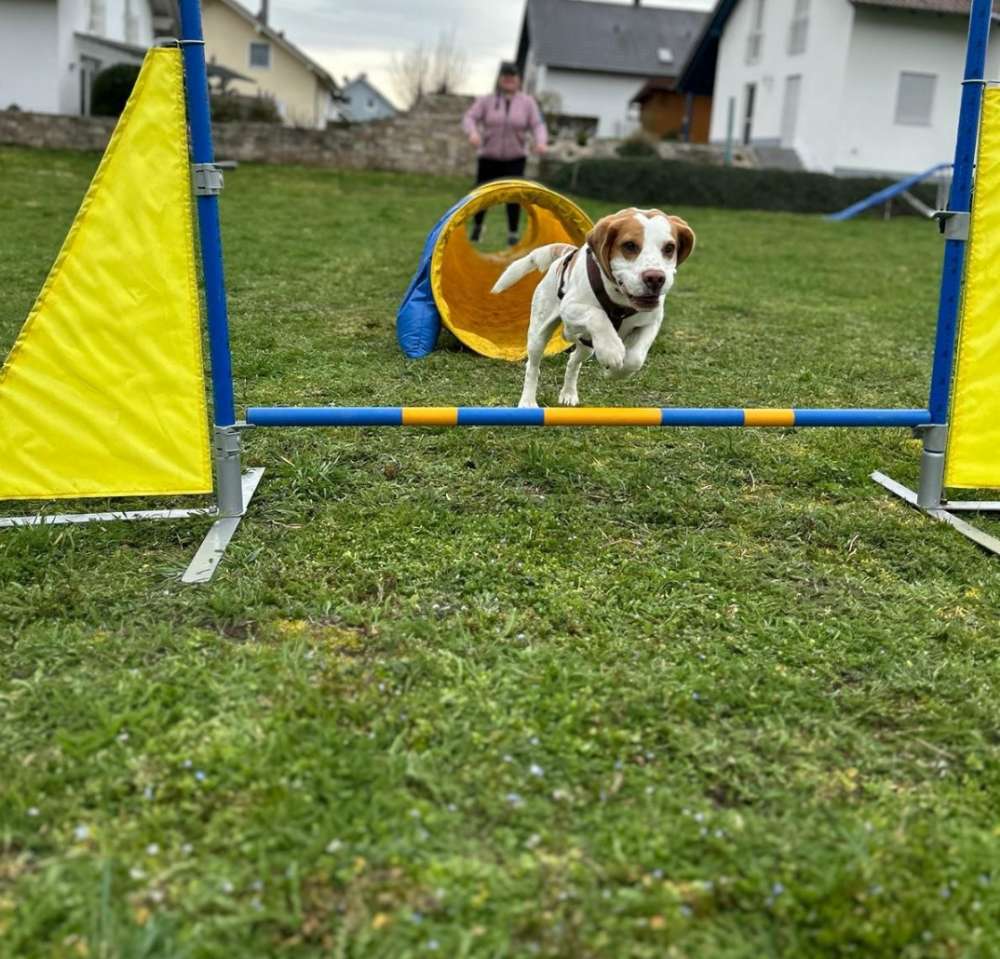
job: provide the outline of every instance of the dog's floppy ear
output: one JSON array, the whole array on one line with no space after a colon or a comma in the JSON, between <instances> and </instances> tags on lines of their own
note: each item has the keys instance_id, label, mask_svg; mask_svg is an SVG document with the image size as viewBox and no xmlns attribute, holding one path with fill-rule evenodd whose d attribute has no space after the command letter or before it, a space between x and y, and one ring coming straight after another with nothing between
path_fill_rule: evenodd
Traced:
<instances>
[{"instance_id":1,"label":"dog's floppy ear","mask_svg":"<svg viewBox=\"0 0 1000 959\"><path fill-rule=\"evenodd\" d=\"M684 262L694 250L696 242L696 237L694 232L684 219L672 215L668 217L672 225L677 241L678 248L677 253L677 262L678 266Z\"/></svg>"},{"instance_id":2,"label":"dog's floppy ear","mask_svg":"<svg viewBox=\"0 0 1000 959\"><path fill-rule=\"evenodd\" d=\"M606 275L610 277L612 273L610 262L612 251L619 232L619 224L613 214L603 218L597 222L586 238L586 242L593 252L599 264Z\"/></svg>"}]
</instances>

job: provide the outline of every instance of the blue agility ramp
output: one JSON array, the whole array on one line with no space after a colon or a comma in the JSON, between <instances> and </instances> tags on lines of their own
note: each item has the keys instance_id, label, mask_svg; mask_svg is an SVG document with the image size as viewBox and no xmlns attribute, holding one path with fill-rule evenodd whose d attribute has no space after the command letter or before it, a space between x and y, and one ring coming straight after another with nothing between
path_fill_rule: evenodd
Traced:
<instances>
[{"instance_id":1,"label":"blue agility ramp","mask_svg":"<svg viewBox=\"0 0 1000 959\"><path fill-rule=\"evenodd\" d=\"M906 193L915 186L951 168L951 163L940 163L922 172L900 180L893 184L879 191L836 213L828 215L825 219L838 222L849 220L865 211Z\"/></svg>"}]
</instances>

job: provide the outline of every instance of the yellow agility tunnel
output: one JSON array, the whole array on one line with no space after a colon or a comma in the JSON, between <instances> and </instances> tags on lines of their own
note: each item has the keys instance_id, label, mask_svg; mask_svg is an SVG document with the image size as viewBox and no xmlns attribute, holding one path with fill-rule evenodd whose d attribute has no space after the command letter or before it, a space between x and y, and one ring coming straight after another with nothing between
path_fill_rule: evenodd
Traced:
<instances>
[{"instance_id":1,"label":"yellow agility tunnel","mask_svg":"<svg viewBox=\"0 0 1000 959\"><path fill-rule=\"evenodd\" d=\"M486 357L515 361L524 359L532 296L542 274L531 275L499 298L489 292L509 263L537 248L551 243L582 244L593 224L585 213L568 198L539 184L524 180L506 179L482 185L449 209L428 235L418 269L405 294L397 316L397 338L405 354L413 359L428 355L435 348L442 324L469 348ZM478 212L507 203L518 203L525 213L526 224L517 245L496 253L482 253L468 239L468 223ZM570 347L558 332L553 338L546 353L552 355Z\"/></svg>"}]
</instances>

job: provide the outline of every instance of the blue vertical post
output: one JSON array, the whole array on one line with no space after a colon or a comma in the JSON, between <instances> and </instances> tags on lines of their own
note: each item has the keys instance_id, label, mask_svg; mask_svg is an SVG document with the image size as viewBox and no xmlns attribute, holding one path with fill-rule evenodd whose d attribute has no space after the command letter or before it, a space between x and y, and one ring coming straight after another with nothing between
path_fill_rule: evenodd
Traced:
<instances>
[{"instance_id":1,"label":"blue vertical post","mask_svg":"<svg viewBox=\"0 0 1000 959\"><path fill-rule=\"evenodd\" d=\"M970 13L968 40L952 181L948 202L949 212L968 213L970 209L984 85L984 78L992 12L992 0L973 0ZM929 404L932 424L947 423L954 362L956 331L961 301L966 241L949 238L946 242L939 302L938 320Z\"/></svg>"},{"instance_id":2,"label":"blue vertical post","mask_svg":"<svg viewBox=\"0 0 1000 959\"><path fill-rule=\"evenodd\" d=\"M218 196L197 196L197 206L210 352L215 424L219 427L232 427L235 423L235 408ZM204 41L199 0L180 0L181 42L184 60L186 97L193 164L214 164L214 156Z\"/></svg>"},{"instance_id":3,"label":"blue vertical post","mask_svg":"<svg viewBox=\"0 0 1000 959\"><path fill-rule=\"evenodd\" d=\"M215 427L214 444L218 512L224 518L241 517L246 509L241 464L241 441L236 421L218 196L203 189L196 194L210 354ZM210 105L200 0L180 0L181 44L184 59L185 91L194 168L214 166ZM236 527L231 525L228 534Z\"/></svg>"}]
</instances>

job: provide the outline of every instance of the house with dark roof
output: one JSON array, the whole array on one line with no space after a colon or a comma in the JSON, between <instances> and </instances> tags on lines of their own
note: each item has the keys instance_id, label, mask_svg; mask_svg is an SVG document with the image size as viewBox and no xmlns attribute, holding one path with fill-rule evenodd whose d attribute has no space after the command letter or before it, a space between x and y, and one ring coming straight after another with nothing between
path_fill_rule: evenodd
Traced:
<instances>
[{"instance_id":1,"label":"house with dark roof","mask_svg":"<svg viewBox=\"0 0 1000 959\"><path fill-rule=\"evenodd\" d=\"M524 77L526 90L541 99L548 111L587 121L600 137L623 137L634 131L640 123L640 104L632 104L650 79L666 82L675 80L706 20L706 14L695 10L644 6L637 0L630 5L577 0L527 0L516 57Z\"/></svg>"},{"instance_id":2,"label":"house with dark roof","mask_svg":"<svg viewBox=\"0 0 1000 959\"><path fill-rule=\"evenodd\" d=\"M969 0L718 0L682 71L677 85L688 94L713 94L710 139L714 143L734 142L753 146L770 165L849 175L901 175L915 173L952 159L965 54ZM1000 43L995 34L988 55L987 77L1000 77Z\"/></svg>"}]
</instances>

